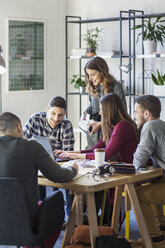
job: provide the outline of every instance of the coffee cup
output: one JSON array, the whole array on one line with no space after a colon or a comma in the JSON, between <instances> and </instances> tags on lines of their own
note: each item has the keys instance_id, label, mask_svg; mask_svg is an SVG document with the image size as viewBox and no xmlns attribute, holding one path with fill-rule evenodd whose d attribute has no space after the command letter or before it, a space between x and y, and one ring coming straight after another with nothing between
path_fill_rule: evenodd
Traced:
<instances>
[{"instance_id":1,"label":"coffee cup","mask_svg":"<svg viewBox=\"0 0 165 248\"><path fill-rule=\"evenodd\" d=\"M95 154L95 159L96 167L98 167L104 164L105 160L105 149L103 148L97 148L94 150Z\"/></svg>"}]
</instances>

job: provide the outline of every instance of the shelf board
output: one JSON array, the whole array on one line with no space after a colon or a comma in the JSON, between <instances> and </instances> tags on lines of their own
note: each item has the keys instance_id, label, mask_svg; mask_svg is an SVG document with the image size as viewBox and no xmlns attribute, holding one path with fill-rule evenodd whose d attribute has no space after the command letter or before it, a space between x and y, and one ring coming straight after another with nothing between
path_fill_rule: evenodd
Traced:
<instances>
[{"instance_id":1,"label":"shelf board","mask_svg":"<svg viewBox=\"0 0 165 248\"><path fill-rule=\"evenodd\" d=\"M78 55L73 55L75 56L69 56L66 58L71 59L88 59L92 58L90 55L90 57ZM120 56L118 55L110 55L106 54L108 55L98 54L92 57L94 57L99 56L103 58L120 58ZM128 56L126 55L122 55L122 58L128 58Z\"/></svg>"},{"instance_id":2,"label":"shelf board","mask_svg":"<svg viewBox=\"0 0 165 248\"><path fill-rule=\"evenodd\" d=\"M67 95L87 95L87 93L83 94L78 92L68 92Z\"/></svg>"},{"instance_id":3,"label":"shelf board","mask_svg":"<svg viewBox=\"0 0 165 248\"><path fill-rule=\"evenodd\" d=\"M146 54L136 55L136 58L164 58L165 57L165 53L156 53L154 54Z\"/></svg>"}]
</instances>

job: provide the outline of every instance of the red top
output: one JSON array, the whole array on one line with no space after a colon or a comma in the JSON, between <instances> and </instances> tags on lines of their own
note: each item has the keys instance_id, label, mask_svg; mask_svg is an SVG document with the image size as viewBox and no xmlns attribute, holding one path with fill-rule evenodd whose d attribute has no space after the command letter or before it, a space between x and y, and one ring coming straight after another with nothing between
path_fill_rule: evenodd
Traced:
<instances>
[{"instance_id":1,"label":"red top","mask_svg":"<svg viewBox=\"0 0 165 248\"><path fill-rule=\"evenodd\" d=\"M110 160L114 154L117 160L117 161L122 162L129 163L133 163L133 155L135 151L138 144L138 142L134 131L131 125L128 121L120 121L115 127L113 130L111 137L106 147L106 143L102 141L102 139L92 148L88 150L81 150L81 153L86 153L86 159L90 159L91 160L95 159L94 149L97 148L105 148L105 161Z\"/></svg>"}]
</instances>

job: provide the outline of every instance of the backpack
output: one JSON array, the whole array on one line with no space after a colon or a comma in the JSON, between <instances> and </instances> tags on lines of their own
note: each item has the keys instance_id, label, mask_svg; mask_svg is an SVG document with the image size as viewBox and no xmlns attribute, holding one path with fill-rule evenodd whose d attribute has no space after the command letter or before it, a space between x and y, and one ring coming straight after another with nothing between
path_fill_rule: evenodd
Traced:
<instances>
[{"instance_id":1,"label":"backpack","mask_svg":"<svg viewBox=\"0 0 165 248\"><path fill-rule=\"evenodd\" d=\"M64 248L89 248L91 247L90 240L90 233L89 226L87 225L80 225L78 226L77 226L72 236L70 241L70 245L69 245ZM112 228L111 227L99 226L98 228L99 234L100 236L107 235L113 235L114 233Z\"/></svg>"},{"instance_id":2,"label":"backpack","mask_svg":"<svg viewBox=\"0 0 165 248\"><path fill-rule=\"evenodd\" d=\"M124 238L119 238L114 235L108 235L106 236L101 236L96 238L95 248L112 248L110 247L117 248L131 248L131 246L129 242Z\"/></svg>"}]
</instances>

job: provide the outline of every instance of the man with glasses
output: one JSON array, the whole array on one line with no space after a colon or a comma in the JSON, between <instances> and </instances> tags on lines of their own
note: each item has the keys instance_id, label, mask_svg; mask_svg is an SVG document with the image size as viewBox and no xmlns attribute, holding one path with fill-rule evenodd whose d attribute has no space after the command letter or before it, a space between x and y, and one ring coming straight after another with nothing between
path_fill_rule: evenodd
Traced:
<instances>
[{"instance_id":1,"label":"man with glasses","mask_svg":"<svg viewBox=\"0 0 165 248\"><path fill-rule=\"evenodd\" d=\"M53 150L59 150L72 151L74 148L74 142L75 142L72 123L67 119L64 118L66 113L66 103L65 99L59 96L57 96L52 99L51 99L49 104L46 110L46 112L39 112L32 115L26 123L24 127L24 134L25 138L30 139L34 135L42 136L44 137L48 137L52 146ZM69 214L72 202L73 197L69 195L68 191L66 191L67 205L67 214ZM46 191L44 186L40 186L40 190L41 198L42 200L46 195Z\"/></svg>"}]
</instances>

